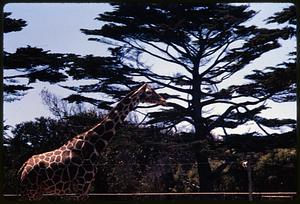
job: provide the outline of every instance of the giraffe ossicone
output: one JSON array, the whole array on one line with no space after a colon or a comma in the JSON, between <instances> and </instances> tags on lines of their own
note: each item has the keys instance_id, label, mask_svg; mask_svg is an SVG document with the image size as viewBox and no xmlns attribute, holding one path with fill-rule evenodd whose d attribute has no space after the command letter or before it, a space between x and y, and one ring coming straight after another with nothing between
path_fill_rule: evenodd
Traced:
<instances>
[{"instance_id":1,"label":"giraffe ossicone","mask_svg":"<svg viewBox=\"0 0 300 204\"><path fill-rule=\"evenodd\" d=\"M131 111L141 102L165 105L165 99L158 94L145 83L143 85L127 94L99 123L87 131L72 138L59 148L55 150L32 156L23 164L18 173L20 177L21 193L22 197L29 200L39 200L43 198L43 194L63 195L72 193L76 196L72 198L80 200L87 199L91 185L95 178L98 162L102 151L109 143L115 134L117 126L123 121L130 111Z\"/></svg>"}]
</instances>

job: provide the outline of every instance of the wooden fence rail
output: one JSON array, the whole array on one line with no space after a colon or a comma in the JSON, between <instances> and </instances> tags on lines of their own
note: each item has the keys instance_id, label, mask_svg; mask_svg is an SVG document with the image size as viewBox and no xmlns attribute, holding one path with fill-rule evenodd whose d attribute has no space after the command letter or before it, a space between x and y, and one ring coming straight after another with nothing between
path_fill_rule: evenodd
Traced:
<instances>
[{"instance_id":1,"label":"wooden fence rail","mask_svg":"<svg viewBox=\"0 0 300 204\"><path fill-rule=\"evenodd\" d=\"M89 195L91 200L248 200L249 192L203 192L181 193L164 193L154 192L152 193L90 193ZM297 193L295 192L252 192L253 200L292 200L296 199ZM21 196L18 194L2 194L4 198L11 200L19 199L17 198ZM45 198L57 197L51 194L45 194ZM67 194L64 196L71 196L75 194Z\"/></svg>"}]
</instances>

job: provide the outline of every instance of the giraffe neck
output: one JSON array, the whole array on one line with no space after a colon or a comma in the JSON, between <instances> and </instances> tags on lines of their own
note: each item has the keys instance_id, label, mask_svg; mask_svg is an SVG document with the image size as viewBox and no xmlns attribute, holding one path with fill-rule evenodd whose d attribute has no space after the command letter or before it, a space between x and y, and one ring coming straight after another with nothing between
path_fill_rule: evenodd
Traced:
<instances>
[{"instance_id":1,"label":"giraffe neck","mask_svg":"<svg viewBox=\"0 0 300 204\"><path fill-rule=\"evenodd\" d=\"M101 152L108 144L116 133L116 130L119 126L124 120L130 111L134 110L138 104L139 102L139 93L136 94L130 93L117 104L116 107L111 110L100 123L95 126L86 132L85 139L86 140L87 140L94 145L98 152Z\"/></svg>"},{"instance_id":2,"label":"giraffe neck","mask_svg":"<svg viewBox=\"0 0 300 204\"><path fill-rule=\"evenodd\" d=\"M118 103L115 108L113 108L107 116L108 119L112 120L115 125L116 126L120 125L124 120L129 113L130 112L135 109L139 102L139 94L134 94L136 95L129 95L127 96Z\"/></svg>"}]
</instances>

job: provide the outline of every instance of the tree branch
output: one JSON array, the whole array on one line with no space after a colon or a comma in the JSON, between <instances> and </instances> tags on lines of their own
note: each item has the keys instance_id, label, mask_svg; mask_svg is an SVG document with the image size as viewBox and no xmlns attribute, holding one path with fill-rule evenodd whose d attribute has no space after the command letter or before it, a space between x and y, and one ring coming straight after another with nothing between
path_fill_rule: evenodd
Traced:
<instances>
[{"instance_id":1,"label":"tree branch","mask_svg":"<svg viewBox=\"0 0 300 204\"><path fill-rule=\"evenodd\" d=\"M224 58L223 57L220 61L220 58L222 55L227 49L232 42L234 42L234 40L230 41L228 41L225 47L217 57L213 64L199 75L201 76L199 77L203 77L210 71L214 68L215 68L216 65L223 61ZM216 51L222 48L224 45L221 46L220 45ZM231 60L229 64L233 61L235 60ZM228 65L227 63L226 65Z\"/></svg>"},{"instance_id":2,"label":"tree branch","mask_svg":"<svg viewBox=\"0 0 300 204\"><path fill-rule=\"evenodd\" d=\"M144 41L146 40L138 39L142 42L148 45L149 45L163 53L164 53L172 59L165 58L159 55L155 54L154 53L149 51L144 48L142 48L136 41L136 44L140 47L137 47L132 44L128 42L127 43L132 46L134 46L135 49L138 49L151 55L170 62L181 65L189 71L190 68L185 64L181 62L167 51L168 50L165 50L152 43L148 42L150 41Z\"/></svg>"},{"instance_id":3,"label":"tree branch","mask_svg":"<svg viewBox=\"0 0 300 204\"><path fill-rule=\"evenodd\" d=\"M177 64L179 64L175 61L167 58L165 58L161 56L148 51L148 50L145 49L139 46L139 47L136 46L129 42L124 40L123 42L127 44L136 49L146 53L150 55L158 58L162 60Z\"/></svg>"},{"instance_id":4,"label":"tree branch","mask_svg":"<svg viewBox=\"0 0 300 204\"><path fill-rule=\"evenodd\" d=\"M147 108L145 109L149 108L152 108L160 106L160 105L155 104L155 105L142 106L138 106L135 108Z\"/></svg>"},{"instance_id":5,"label":"tree branch","mask_svg":"<svg viewBox=\"0 0 300 204\"><path fill-rule=\"evenodd\" d=\"M228 108L219 118L210 124L208 128L208 131L210 131L216 127L221 121L225 121L224 120L231 111L239 107L241 107L248 111L250 110L245 106L250 105L255 105L267 99L273 95L271 94L269 94L264 97L258 100L259 101L255 101L251 102L249 101L242 103L237 103L230 101L216 101L213 103L223 103L234 104ZM262 131L266 132L265 130Z\"/></svg>"},{"instance_id":6,"label":"tree branch","mask_svg":"<svg viewBox=\"0 0 300 204\"><path fill-rule=\"evenodd\" d=\"M191 90L190 89L186 89L173 86L169 84L164 83L160 81L154 79L147 75L142 75L151 81L163 86L169 88L173 89L177 91L187 93L191 93Z\"/></svg>"}]
</instances>

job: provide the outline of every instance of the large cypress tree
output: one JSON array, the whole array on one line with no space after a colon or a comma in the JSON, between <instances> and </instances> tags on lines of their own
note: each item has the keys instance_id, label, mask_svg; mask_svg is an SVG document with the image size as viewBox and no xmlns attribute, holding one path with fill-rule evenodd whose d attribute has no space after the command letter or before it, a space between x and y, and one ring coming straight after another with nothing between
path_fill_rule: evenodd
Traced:
<instances>
[{"instance_id":1,"label":"large cypress tree","mask_svg":"<svg viewBox=\"0 0 300 204\"><path fill-rule=\"evenodd\" d=\"M231 76L240 71L248 64L267 52L280 47L279 38L287 39L290 34L290 29L269 29L245 25L256 13L244 5L239 6L228 4L164 4L122 3L113 5L115 10L99 15L96 19L107 23L99 29L82 29L83 33L93 36L90 40L110 44L112 55L118 58L125 65L119 70L128 71L129 76L140 76L155 84L160 88L168 88L179 93L177 94L163 94L167 99L174 99L178 102L168 102L169 109L159 112L152 112L149 116L153 118L148 123L161 123L165 127L174 127L184 121L189 123L194 127L196 140L211 141L211 131L217 128L223 128L225 136L228 128L235 128L252 120L262 129L263 121L254 119L257 114L267 108L263 102L274 96L274 92L253 95L253 92L258 93L258 88L254 83L243 86L236 86L224 87L224 83L230 83ZM202 151L202 145L194 145L197 160L201 191L212 191L212 173L210 168L206 151ZM78 87L68 87L79 92L91 92L105 90L114 96L122 96L117 94L123 92L122 86L113 86L117 84L124 85L121 81L114 81L109 89L103 89L100 83ZM144 62L147 57L169 63L169 72L177 72L177 74L163 74L152 71L150 66ZM222 113L207 113L208 107L223 105L225 109ZM172 65L179 68L173 69Z\"/></svg>"}]
</instances>

